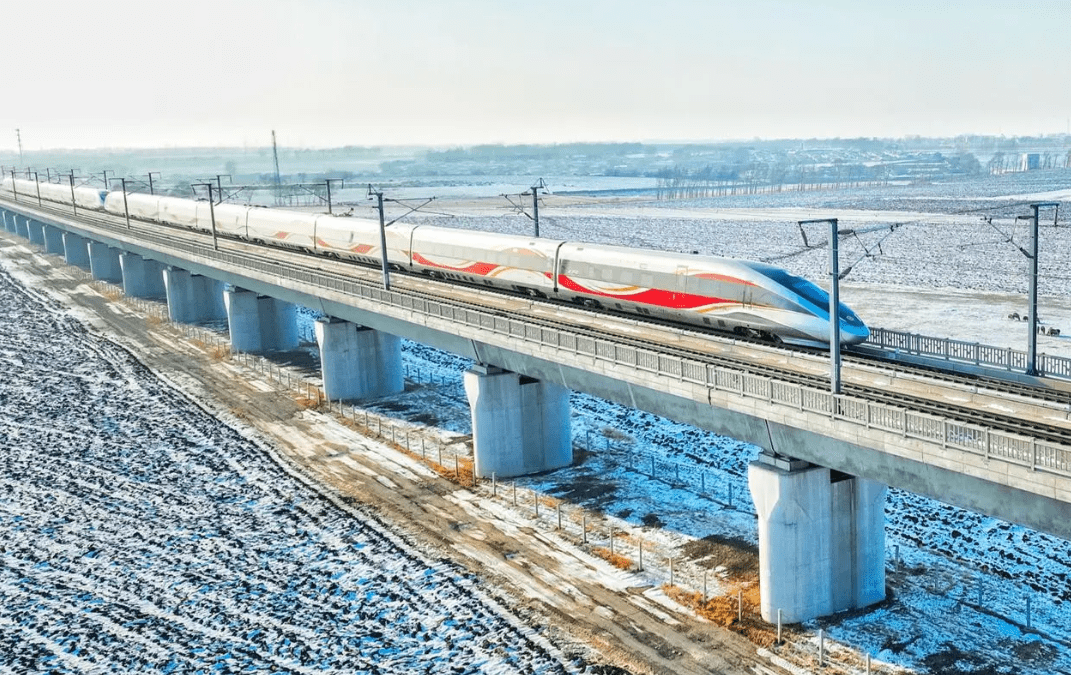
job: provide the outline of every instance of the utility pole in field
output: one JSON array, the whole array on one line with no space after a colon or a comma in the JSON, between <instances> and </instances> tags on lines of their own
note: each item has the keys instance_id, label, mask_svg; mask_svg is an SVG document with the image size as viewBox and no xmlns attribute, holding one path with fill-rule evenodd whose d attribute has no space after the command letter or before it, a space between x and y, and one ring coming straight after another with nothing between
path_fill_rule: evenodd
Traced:
<instances>
[{"instance_id":1,"label":"utility pole in field","mask_svg":"<svg viewBox=\"0 0 1071 675\"><path fill-rule=\"evenodd\" d=\"M272 146L274 166L274 179L275 201L276 206L281 205L282 201L281 192L281 178L278 155L275 131L273 129L271 133L272 139Z\"/></svg>"},{"instance_id":2,"label":"utility pole in field","mask_svg":"<svg viewBox=\"0 0 1071 675\"><path fill-rule=\"evenodd\" d=\"M531 187L529 191L525 191L519 195L522 197L532 196L532 203L533 213L529 214L523 205L513 201L512 195L504 194L499 195L508 200L514 209L534 221L534 237L540 237L539 222L539 207L538 202L540 189L546 191L547 187L543 179L541 177L537 184Z\"/></svg>"}]
</instances>

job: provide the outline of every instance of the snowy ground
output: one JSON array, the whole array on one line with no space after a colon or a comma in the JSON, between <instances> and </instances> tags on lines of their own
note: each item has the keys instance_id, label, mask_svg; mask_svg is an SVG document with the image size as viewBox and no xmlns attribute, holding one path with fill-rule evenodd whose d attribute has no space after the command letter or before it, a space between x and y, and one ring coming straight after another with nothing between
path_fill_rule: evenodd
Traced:
<instances>
[{"instance_id":1,"label":"snowy ground","mask_svg":"<svg viewBox=\"0 0 1071 675\"><path fill-rule=\"evenodd\" d=\"M446 562L426 559L368 515L325 498L270 457L272 452L247 440L152 375L124 350L88 332L57 308L32 297L0 273L0 358L5 376L0 384L0 598L0 670L7 672L181 672L546 673L569 673L553 649L477 588L479 583Z\"/></svg>"}]
</instances>

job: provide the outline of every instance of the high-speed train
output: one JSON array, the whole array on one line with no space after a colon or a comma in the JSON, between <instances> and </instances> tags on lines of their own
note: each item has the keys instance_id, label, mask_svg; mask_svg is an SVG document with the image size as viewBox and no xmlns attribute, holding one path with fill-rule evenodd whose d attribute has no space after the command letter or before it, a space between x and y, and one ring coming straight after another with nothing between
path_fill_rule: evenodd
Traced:
<instances>
[{"instance_id":1,"label":"high-speed train","mask_svg":"<svg viewBox=\"0 0 1071 675\"><path fill-rule=\"evenodd\" d=\"M829 295L813 283L773 266L742 260L420 225L396 223L386 229L387 262L392 269L576 303L595 309L629 313L796 344L829 346ZM378 221L261 207L221 204L213 207L217 235L380 266L382 254ZM44 200L97 210L141 220L211 232L213 211L207 201L132 193L112 191L7 178L0 183L0 193L25 199ZM849 307L839 305L841 341L847 345L862 342L870 335L867 327Z\"/></svg>"}]
</instances>

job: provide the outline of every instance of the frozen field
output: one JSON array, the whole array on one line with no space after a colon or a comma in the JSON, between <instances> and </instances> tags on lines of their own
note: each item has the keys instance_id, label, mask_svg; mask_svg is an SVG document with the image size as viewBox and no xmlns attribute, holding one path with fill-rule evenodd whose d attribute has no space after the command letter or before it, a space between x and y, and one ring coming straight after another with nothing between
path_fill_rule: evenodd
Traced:
<instances>
[{"instance_id":1,"label":"frozen field","mask_svg":"<svg viewBox=\"0 0 1071 675\"><path fill-rule=\"evenodd\" d=\"M49 302L27 293L5 273L0 273L0 486L0 673L196 672L407 673L570 673L547 643L527 629L448 562L427 559L366 514L327 499L274 460L270 451L249 441L152 375L124 350L89 333Z\"/></svg>"}]
</instances>

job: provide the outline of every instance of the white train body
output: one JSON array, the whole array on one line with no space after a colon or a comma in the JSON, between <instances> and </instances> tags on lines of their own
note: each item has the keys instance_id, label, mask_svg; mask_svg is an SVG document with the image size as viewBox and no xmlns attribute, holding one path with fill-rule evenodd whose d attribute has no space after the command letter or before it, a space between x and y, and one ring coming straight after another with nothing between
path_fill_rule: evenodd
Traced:
<instances>
[{"instance_id":1,"label":"white train body","mask_svg":"<svg viewBox=\"0 0 1071 675\"><path fill-rule=\"evenodd\" d=\"M416 226L412 232L412 270L439 278L452 279L548 297L554 293L554 273L557 250L565 242L520 236L425 226Z\"/></svg>"},{"instance_id":2,"label":"white train body","mask_svg":"<svg viewBox=\"0 0 1071 675\"><path fill-rule=\"evenodd\" d=\"M812 283L775 267L748 261L485 232L396 223L386 229L387 261L393 269L582 304L591 307L806 344L829 344L829 296ZM73 189L76 205L136 219L208 232L215 226L216 235L268 245L289 248L379 266L382 259L379 223L369 219L340 217L279 209L223 204L211 208L208 202L131 193L111 192L82 187ZM0 193L10 197L37 199L39 188L41 201L71 204L71 186L8 178L0 182ZM850 344L864 341L870 332L854 312L840 304L842 342Z\"/></svg>"},{"instance_id":3,"label":"white train body","mask_svg":"<svg viewBox=\"0 0 1071 675\"><path fill-rule=\"evenodd\" d=\"M0 193L13 198L24 199L28 198L35 200L40 196L40 200L70 205L72 201L72 189L69 183L54 183L42 182L17 178L13 181L10 176L6 176L0 183ZM104 207L104 202L107 192L99 189L83 186L73 188L74 202L79 208L99 210Z\"/></svg>"}]
</instances>

